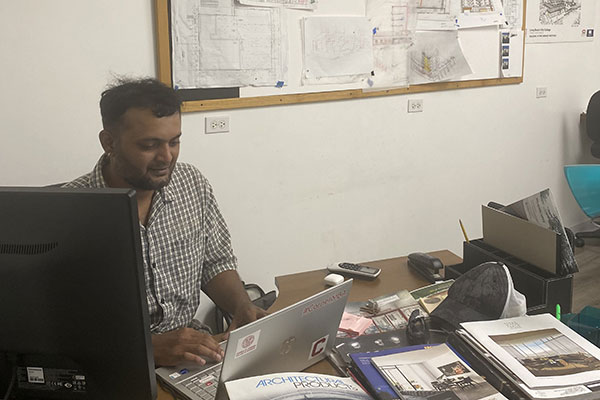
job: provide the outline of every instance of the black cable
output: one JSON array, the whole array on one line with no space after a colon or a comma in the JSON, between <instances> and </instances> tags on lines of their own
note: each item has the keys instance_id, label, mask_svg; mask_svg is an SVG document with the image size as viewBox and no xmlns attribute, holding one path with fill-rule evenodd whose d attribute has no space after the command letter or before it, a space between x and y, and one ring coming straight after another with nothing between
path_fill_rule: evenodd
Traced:
<instances>
[{"instance_id":1,"label":"black cable","mask_svg":"<svg viewBox=\"0 0 600 400\"><path fill-rule=\"evenodd\" d=\"M17 378L17 368L16 364L13 368L13 372L12 375L11 380L6 393L3 398L3 400L8 400L10 396Z\"/></svg>"}]
</instances>

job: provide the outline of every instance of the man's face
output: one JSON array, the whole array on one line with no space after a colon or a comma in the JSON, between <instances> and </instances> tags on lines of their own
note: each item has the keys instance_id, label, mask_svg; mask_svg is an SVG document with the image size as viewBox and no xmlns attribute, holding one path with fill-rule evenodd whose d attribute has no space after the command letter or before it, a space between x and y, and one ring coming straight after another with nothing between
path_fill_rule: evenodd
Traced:
<instances>
[{"instance_id":1,"label":"man's face","mask_svg":"<svg viewBox=\"0 0 600 400\"><path fill-rule=\"evenodd\" d=\"M113 139L113 145L109 159L114 172L129 185L134 188L142 190L157 190L168 184L179 154L181 130L181 117L179 113L165 117L155 117L149 109L130 109L123 115L121 123L115 132L110 133Z\"/></svg>"}]
</instances>

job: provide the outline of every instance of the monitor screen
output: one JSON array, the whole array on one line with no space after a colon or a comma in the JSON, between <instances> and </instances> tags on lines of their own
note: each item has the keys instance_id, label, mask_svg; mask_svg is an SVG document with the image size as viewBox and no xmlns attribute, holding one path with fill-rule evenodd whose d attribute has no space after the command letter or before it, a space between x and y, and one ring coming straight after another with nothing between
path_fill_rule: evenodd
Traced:
<instances>
[{"instance_id":1,"label":"monitor screen","mask_svg":"<svg viewBox=\"0 0 600 400\"><path fill-rule=\"evenodd\" d=\"M156 398L156 386L144 278L137 207L134 190L121 189L21 188L0 188L0 399L9 391L11 399L152 399Z\"/></svg>"}]
</instances>

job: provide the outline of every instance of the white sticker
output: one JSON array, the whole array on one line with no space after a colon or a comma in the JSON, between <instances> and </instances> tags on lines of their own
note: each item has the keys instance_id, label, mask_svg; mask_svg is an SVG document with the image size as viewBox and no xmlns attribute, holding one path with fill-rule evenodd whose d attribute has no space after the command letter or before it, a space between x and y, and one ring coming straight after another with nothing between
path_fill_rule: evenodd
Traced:
<instances>
[{"instance_id":1,"label":"white sticker","mask_svg":"<svg viewBox=\"0 0 600 400\"><path fill-rule=\"evenodd\" d=\"M27 367L27 374L28 382L36 384L41 383L41 384L45 383L43 368L35 367Z\"/></svg>"},{"instance_id":2,"label":"white sticker","mask_svg":"<svg viewBox=\"0 0 600 400\"><path fill-rule=\"evenodd\" d=\"M246 336L240 339L237 344L236 348L235 357L236 359L249 353L256 350L258 343L261 330L259 330Z\"/></svg>"},{"instance_id":3,"label":"white sticker","mask_svg":"<svg viewBox=\"0 0 600 400\"><path fill-rule=\"evenodd\" d=\"M329 336L330 335L326 335L312 343L312 344L309 356L309 360L314 358L322 354L324 351L326 347Z\"/></svg>"},{"instance_id":4,"label":"white sticker","mask_svg":"<svg viewBox=\"0 0 600 400\"><path fill-rule=\"evenodd\" d=\"M180 377L181 375L178 373L176 372L171 374L170 373L169 378L174 379L176 379Z\"/></svg>"}]
</instances>

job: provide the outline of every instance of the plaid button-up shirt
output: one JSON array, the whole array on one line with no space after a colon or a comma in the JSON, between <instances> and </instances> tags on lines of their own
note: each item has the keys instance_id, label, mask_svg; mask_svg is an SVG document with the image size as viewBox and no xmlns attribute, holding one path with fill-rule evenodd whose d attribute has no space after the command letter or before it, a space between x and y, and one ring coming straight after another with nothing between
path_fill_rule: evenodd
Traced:
<instances>
[{"instance_id":1,"label":"plaid button-up shirt","mask_svg":"<svg viewBox=\"0 0 600 400\"><path fill-rule=\"evenodd\" d=\"M209 182L196 167L178 162L168 185L156 192L153 198L146 227L140 223L141 240L144 265L146 294L150 316L150 328L152 333L162 333L185 326L198 326L191 322L200 303L201 287L207 283L218 274L224 271L237 269L237 260L232 249L229 231L219 210ZM102 156L91 173L85 175L65 185L72 188L101 188L108 187L101 172L105 158Z\"/></svg>"}]
</instances>

